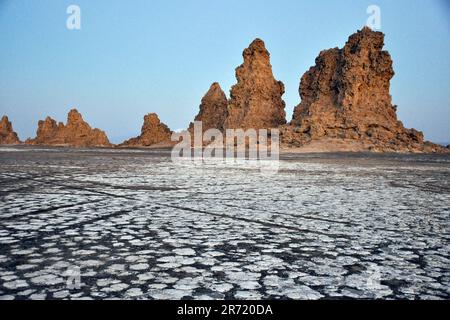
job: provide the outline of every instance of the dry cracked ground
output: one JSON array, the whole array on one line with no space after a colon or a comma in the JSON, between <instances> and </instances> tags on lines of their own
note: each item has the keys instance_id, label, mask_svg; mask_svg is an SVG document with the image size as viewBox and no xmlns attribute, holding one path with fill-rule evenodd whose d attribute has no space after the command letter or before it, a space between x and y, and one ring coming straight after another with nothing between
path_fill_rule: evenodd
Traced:
<instances>
[{"instance_id":1,"label":"dry cracked ground","mask_svg":"<svg viewBox=\"0 0 450 320\"><path fill-rule=\"evenodd\" d=\"M0 299L301 299L340 298L450 299L449 231L450 197L450 160L449 156L344 154L312 155L283 155L277 175L264 174L252 167L216 163L210 164L172 163L168 151L82 150L6 147L0 150Z\"/></svg>"}]
</instances>

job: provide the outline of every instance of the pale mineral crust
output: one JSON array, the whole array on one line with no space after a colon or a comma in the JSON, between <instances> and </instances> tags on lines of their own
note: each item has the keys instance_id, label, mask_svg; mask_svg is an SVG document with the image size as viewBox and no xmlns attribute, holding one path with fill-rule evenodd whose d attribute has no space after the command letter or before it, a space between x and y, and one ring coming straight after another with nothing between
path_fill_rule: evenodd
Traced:
<instances>
[{"instance_id":1,"label":"pale mineral crust","mask_svg":"<svg viewBox=\"0 0 450 320\"><path fill-rule=\"evenodd\" d=\"M423 134L415 129L406 129L397 118L395 105L393 105L390 93L390 81L394 75L391 57L388 52L383 50L384 42L384 34L366 27L350 36L343 49L334 48L322 51L316 59L316 64L307 71L301 79L299 91L301 98L301 102L294 110L293 118L290 125L281 128L282 141L285 146L300 146L314 140L325 139L358 140L369 150L377 151L436 152L442 148L429 142L424 143Z\"/></svg>"},{"instance_id":2,"label":"pale mineral crust","mask_svg":"<svg viewBox=\"0 0 450 320\"><path fill-rule=\"evenodd\" d=\"M38 123L37 136L33 139L29 139L25 142L30 145L53 145L62 146L85 147L109 147L111 145L105 133L98 129L92 129L89 124L84 121L81 114L76 109L72 109L68 114L66 126L61 122L57 123L53 118L47 117L44 121L40 120Z\"/></svg>"},{"instance_id":3,"label":"pale mineral crust","mask_svg":"<svg viewBox=\"0 0 450 320\"><path fill-rule=\"evenodd\" d=\"M255 39L243 53L244 63L236 69L237 84L233 86L230 92L230 99L228 105L228 116L225 122L225 128L260 129L277 127L286 123L285 116L285 102L281 99L284 92L284 86L282 82L275 79L272 71L272 67L270 63L270 54L266 49L263 41L259 39Z\"/></svg>"},{"instance_id":4,"label":"pale mineral crust","mask_svg":"<svg viewBox=\"0 0 450 320\"><path fill-rule=\"evenodd\" d=\"M13 145L20 144L21 142L18 137L17 133L15 132L14 131L11 123L6 115L4 115L1 120L0 123L0 145Z\"/></svg>"},{"instance_id":5,"label":"pale mineral crust","mask_svg":"<svg viewBox=\"0 0 450 320\"><path fill-rule=\"evenodd\" d=\"M168 126L161 122L159 118L156 113L150 113L144 116L144 122L141 131L141 135L137 137L124 141L120 146L123 147L146 147L154 145L165 142L170 142L171 138L172 131L168 127Z\"/></svg>"}]
</instances>

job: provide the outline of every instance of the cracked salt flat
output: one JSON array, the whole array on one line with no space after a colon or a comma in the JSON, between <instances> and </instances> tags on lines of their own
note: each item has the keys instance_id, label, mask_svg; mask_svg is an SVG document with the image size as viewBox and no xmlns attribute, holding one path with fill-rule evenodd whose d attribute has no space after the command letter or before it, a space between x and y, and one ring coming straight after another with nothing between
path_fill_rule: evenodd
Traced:
<instances>
[{"instance_id":1,"label":"cracked salt flat","mask_svg":"<svg viewBox=\"0 0 450 320\"><path fill-rule=\"evenodd\" d=\"M286 155L280 165L280 172L274 176L260 174L254 168L214 164L196 165L171 163L167 152L44 149L16 148L0 154L0 299L183 299L257 299L278 298L301 299L340 298L449 299L449 266L450 160L448 156L356 155ZM68 271L72 267L80 268L81 288L68 288Z\"/></svg>"}]
</instances>

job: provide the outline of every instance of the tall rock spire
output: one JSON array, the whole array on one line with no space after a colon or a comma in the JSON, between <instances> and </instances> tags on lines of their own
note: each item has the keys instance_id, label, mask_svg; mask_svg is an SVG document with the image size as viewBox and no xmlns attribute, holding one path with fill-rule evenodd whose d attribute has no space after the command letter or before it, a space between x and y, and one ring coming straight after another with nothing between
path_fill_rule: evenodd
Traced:
<instances>
[{"instance_id":1,"label":"tall rock spire","mask_svg":"<svg viewBox=\"0 0 450 320\"><path fill-rule=\"evenodd\" d=\"M391 57L387 51L383 51L384 41L384 34L380 32L375 32L364 26L363 29L350 36L343 49L336 48L322 51L316 59L316 65L310 68L301 78L300 89L301 103L295 108L291 124L298 127L301 132L305 134L311 139L328 138L361 139L372 140L375 144L410 145L423 144L423 134L413 129L405 129L402 123L397 119L396 108L392 103L389 91L390 81L394 75Z\"/></svg>"},{"instance_id":2,"label":"tall rock spire","mask_svg":"<svg viewBox=\"0 0 450 320\"><path fill-rule=\"evenodd\" d=\"M198 113L194 120L202 122L202 130L205 131L209 129L217 129L223 131L226 118L227 118L228 112L227 108L228 104L227 98L225 94L218 83L214 82L210 87L208 91L204 96L201 101ZM193 123L191 123L189 129L192 130L193 128Z\"/></svg>"},{"instance_id":3,"label":"tall rock spire","mask_svg":"<svg viewBox=\"0 0 450 320\"><path fill-rule=\"evenodd\" d=\"M244 63L236 69L237 84L233 86L230 92L230 99L228 107L228 116L225 122L225 128L241 128L245 129L252 128L256 129L277 127L285 123L285 104L282 98L284 91L284 86L282 82L278 81L274 78L270 61L270 54L266 49L263 41L259 39L255 39L243 53Z\"/></svg>"},{"instance_id":4,"label":"tall rock spire","mask_svg":"<svg viewBox=\"0 0 450 320\"><path fill-rule=\"evenodd\" d=\"M16 132L14 132L12 125L7 116L3 116L0 122L0 145L10 145L19 144L21 143L18 137Z\"/></svg>"}]
</instances>

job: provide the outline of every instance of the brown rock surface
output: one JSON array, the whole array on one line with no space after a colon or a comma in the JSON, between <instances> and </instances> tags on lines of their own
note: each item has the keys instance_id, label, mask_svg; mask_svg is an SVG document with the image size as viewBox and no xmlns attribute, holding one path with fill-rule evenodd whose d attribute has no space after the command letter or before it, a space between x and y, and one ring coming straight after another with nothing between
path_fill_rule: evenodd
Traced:
<instances>
[{"instance_id":1,"label":"brown rock surface","mask_svg":"<svg viewBox=\"0 0 450 320\"><path fill-rule=\"evenodd\" d=\"M316 65L312 67L301 78L300 89L301 103L295 108L291 126L286 126L281 129L282 135L282 141L284 145L301 145L317 139L354 139L363 142L368 150L381 151L416 151L430 149L430 145L426 146L423 140L423 134L415 129L406 129L401 122L397 120L396 107L392 103L389 91L390 81L394 75L391 58L388 52L382 50L384 45L384 33L371 31L367 26L350 37L342 50L337 48L322 51L316 59Z\"/></svg>"},{"instance_id":2,"label":"brown rock surface","mask_svg":"<svg viewBox=\"0 0 450 320\"><path fill-rule=\"evenodd\" d=\"M256 129L277 127L286 123L285 116L285 104L282 98L284 91L284 86L282 82L275 80L270 62L270 54L266 49L263 41L259 39L255 39L243 53L244 63L236 69L237 84L233 86L230 92L230 100L228 106L228 116L225 122L225 128L240 128L245 129L252 128Z\"/></svg>"},{"instance_id":3,"label":"brown rock surface","mask_svg":"<svg viewBox=\"0 0 450 320\"><path fill-rule=\"evenodd\" d=\"M224 124L228 114L228 109L227 111L228 103L227 98L225 94L218 83L216 82L211 85L211 86L207 93L204 96L201 101L199 113L197 115L194 120L197 121L202 121L202 128L203 132L209 129L215 128L223 132ZM191 123L189 127L189 131L193 131L193 123Z\"/></svg>"},{"instance_id":4,"label":"brown rock surface","mask_svg":"<svg viewBox=\"0 0 450 320\"><path fill-rule=\"evenodd\" d=\"M105 147L111 145L105 133L98 129L92 129L83 119L80 113L76 109L72 109L69 113L67 119L67 124L65 125L60 121L57 125L56 121L49 117L47 117L44 121L40 120L38 123L37 137L33 139L28 139L25 143L32 145L59 145L79 147L91 147L98 146Z\"/></svg>"},{"instance_id":5,"label":"brown rock surface","mask_svg":"<svg viewBox=\"0 0 450 320\"><path fill-rule=\"evenodd\" d=\"M151 113L144 116L144 122L141 131L141 135L123 142L120 146L123 147L143 147L150 146L166 142L170 142L172 133L170 129L163 123L160 120L156 113Z\"/></svg>"},{"instance_id":6,"label":"brown rock surface","mask_svg":"<svg viewBox=\"0 0 450 320\"><path fill-rule=\"evenodd\" d=\"M18 137L16 132L14 132L12 125L7 116L3 116L0 122L0 145L12 145L19 144L21 143Z\"/></svg>"}]
</instances>

